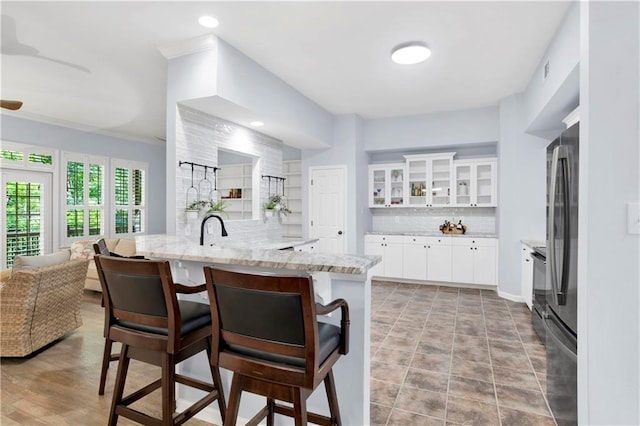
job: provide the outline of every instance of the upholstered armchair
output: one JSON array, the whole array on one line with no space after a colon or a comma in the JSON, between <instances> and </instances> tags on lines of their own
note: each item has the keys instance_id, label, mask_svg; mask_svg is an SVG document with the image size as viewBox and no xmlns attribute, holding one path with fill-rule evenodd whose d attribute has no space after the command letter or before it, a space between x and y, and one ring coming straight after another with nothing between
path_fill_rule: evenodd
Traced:
<instances>
[{"instance_id":1,"label":"upholstered armchair","mask_svg":"<svg viewBox=\"0 0 640 426\"><path fill-rule=\"evenodd\" d=\"M67 260L51 265L21 269L7 270L0 273L1 286L0 291L0 356L25 356L50 343L82 325L80 309L87 269L88 261L83 259ZM66 258L69 259L68 249Z\"/></svg>"}]
</instances>

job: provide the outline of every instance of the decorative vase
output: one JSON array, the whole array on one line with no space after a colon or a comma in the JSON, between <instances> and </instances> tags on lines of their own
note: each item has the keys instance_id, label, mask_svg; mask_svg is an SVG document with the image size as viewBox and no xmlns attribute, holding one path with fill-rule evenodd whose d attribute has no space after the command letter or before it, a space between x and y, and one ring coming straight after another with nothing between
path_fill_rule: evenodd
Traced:
<instances>
[{"instance_id":1,"label":"decorative vase","mask_svg":"<svg viewBox=\"0 0 640 426\"><path fill-rule=\"evenodd\" d=\"M193 220L197 219L199 214L199 210L186 210L186 219L189 220Z\"/></svg>"}]
</instances>

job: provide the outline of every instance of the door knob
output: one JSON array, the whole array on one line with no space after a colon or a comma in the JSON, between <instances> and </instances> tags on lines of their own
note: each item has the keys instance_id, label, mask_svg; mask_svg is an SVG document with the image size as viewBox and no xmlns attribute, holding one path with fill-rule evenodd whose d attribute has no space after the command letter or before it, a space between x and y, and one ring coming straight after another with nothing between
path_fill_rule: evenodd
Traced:
<instances>
[{"instance_id":1,"label":"door knob","mask_svg":"<svg viewBox=\"0 0 640 426\"><path fill-rule=\"evenodd\" d=\"M344 233L342 231L338 231L338 235L342 235Z\"/></svg>"}]
</instances>

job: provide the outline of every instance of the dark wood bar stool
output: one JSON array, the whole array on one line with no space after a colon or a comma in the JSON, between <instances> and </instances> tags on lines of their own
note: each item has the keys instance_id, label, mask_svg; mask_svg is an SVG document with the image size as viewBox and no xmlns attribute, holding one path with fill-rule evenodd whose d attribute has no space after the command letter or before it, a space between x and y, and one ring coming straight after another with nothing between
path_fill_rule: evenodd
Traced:
<instances>
[{"instance_id":1,"label":"dark wood bar stool","mask_svg":"<svg viewBox=\"0 0 640 426\"><path fill-rule=\"evenodd\" d=\"M110 321L112 317L105 308L105 321L104 325L105 347L103 352L103 356L101 368L101 373L99 385L99 395L103 395L105 386L107 373L109 368L110 362L119 360L119 353L112 353L112 348L113 342L109 337L109 329L111 325ZM119 257L126 257L110 251L104 239L100 238L97 242L93 244L94 251L96 255L112 256ZM144 256L131 256L127 258L141 259L145 259ZM105 307L104 295L105 293L103 292L102 306Z\"/></svg>"},{"instance_id":2,"label":"dark wood bar stool","mask_svg":"<svg viewBox=\"0 0 640 426\"><path fill-rule=\"evenodd\" d=\"M315 303L312 277L308 275L290 276L241 272L235 270L212 267L204 267L206 282L211 308L213 335L212 365L234 371L225 425L236 425L242 391L265 396L267 400L266 406L247 423L254 426L266 417L268 425L273 425L275 413L294 417L296 425L305 425L309 422L324 425L341 425L338 402L332 370L339 357L348 353L349 327L348 304L341 298L325 306ZM306 400L320 383L324 381L331 417L306 412ZM341 308L341 327L318 321L316 316L331 312ZM293 407L278 404L276 400L292 403Z\"/></svg>"},{"instance_id":3,"label":"dark wood bar stool","mask_svg":"<svg viewBox=\"0 0 640 426\"><path fill-rule=\"evenodd\" d=\"M209 365L213 384L174 373L176 364L204 350L211 356L211 319L209 306L195 302L178 300L177 295L201 292L207 288L204 284L193 287L173 283L169 262L121 258L101 255L94 256L103 291L103 298L109 317L108 340L122 344L108 425L115 425L120 415L145 425L180 425L217 399L222 419L225 419L226 409L218 367ZM128 367L131 359L137 360L161 367L161 378L127 396L123 396ZM176 382L205 391L206 395L181 413L176 413L175 388ZM154 418L129 406L159 388L162 390L162 419Z\"/></svg>"}]
</instances>

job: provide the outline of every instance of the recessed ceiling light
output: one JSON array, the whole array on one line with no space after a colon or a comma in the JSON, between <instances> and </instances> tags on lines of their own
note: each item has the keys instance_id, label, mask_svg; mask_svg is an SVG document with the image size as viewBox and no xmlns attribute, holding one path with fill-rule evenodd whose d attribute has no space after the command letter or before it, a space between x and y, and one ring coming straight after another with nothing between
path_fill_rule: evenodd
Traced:
<instances>
[{"instance_id":1,"label":"recessed ceiling light","mask_svg":"<svg viewBox=\"0 0 640 426\"><path fill-rule=\"evenodd\" d=\"M254 121L250 122L250 125L256 127L260 127L264 125L264 123L260 121Z\"/></svg>"},{"instance_id":2,"label":"recessed ceiling light","mask_svg":"<svg viewBox=\"0 0 640 426\"><path fill-rule=\"evenodd\" d=\"M424 61L431 56L431 51L424 42L409 42L408 43L404 43L397 46L392 50L391 58L393 62L400 64L416 64Z\"/></svg>"},{"instance_id":3,"label":"recessed ceiling light","mask_svg":"<svg viewBox=\"0 0 640 426\"><path fill-rule=\"evenodd\" d=\"M215 28L219 26L219 21L215 18L211 16L205 15L206 16L201 16L198 21L201 26L208 28Z\"/></svg>"}]
</instances>

